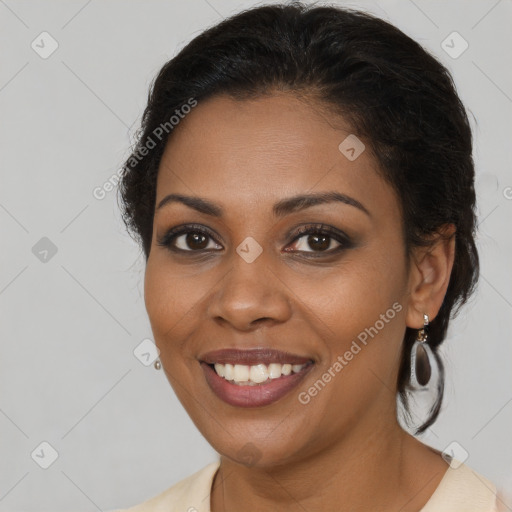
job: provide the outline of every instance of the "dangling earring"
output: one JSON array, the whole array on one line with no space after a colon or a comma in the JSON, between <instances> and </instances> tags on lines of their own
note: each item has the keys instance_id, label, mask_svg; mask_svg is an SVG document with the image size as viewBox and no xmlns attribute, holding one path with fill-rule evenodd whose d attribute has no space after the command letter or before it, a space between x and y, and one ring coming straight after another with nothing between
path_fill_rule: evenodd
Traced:
<instances>
[{"instance_id":1,"label":"dangling earring","mask_svg":"<svg viewBox=\"0 0 512 512\"><path fill-rule=\"evenodd\" d=\"M417 337L411 350L410 371L410 388L414 390L425 390L430 380L432 372L431 362L434 358L431 348L428 343L428 334L427 330L429 323L429 319L428 315L424 314L424 327L418 331Z\"/></svg>"}]
</instances>

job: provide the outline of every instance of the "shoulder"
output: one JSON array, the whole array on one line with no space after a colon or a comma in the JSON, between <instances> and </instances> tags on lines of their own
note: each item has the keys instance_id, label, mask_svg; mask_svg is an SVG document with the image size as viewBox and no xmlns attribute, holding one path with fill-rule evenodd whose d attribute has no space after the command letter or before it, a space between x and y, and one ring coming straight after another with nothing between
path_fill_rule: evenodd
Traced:
<instances>
[{"instance_id":1,"label":"shoulder","mask_svg":"<svg viewBox=\"0 0 512 512\"><path fill-rule=\"evenodd\" d=\"M453 460L436 490L430 499L420 512L497 512L496 496L497 489L494 483L478 473L468 466L456 460Z\"/></svg>"},{"instance_id":2,"label":"shoulder","mask_svg":"<svg viewBox=\"0 0 512 512\"><path fill-rule=\"evenodd\" d=\"M154 497L137 505L127 509L112 510L111 512L169 512L178 511L185 512L189 511L198 512L209 512L210 508L210 495L213 479L219 466L219 461L210 464L193 474L180 481L171 487Z\"/></svg>"}]
</instances>

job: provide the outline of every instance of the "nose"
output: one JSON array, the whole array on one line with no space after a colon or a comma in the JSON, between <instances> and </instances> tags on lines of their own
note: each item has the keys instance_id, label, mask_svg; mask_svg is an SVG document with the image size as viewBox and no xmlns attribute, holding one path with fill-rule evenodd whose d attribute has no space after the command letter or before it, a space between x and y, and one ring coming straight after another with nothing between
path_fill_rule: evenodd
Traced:
<instances>
[{"instance_id":1,"label":"nose","mask_svg":"<svg viewBox=\"0 0 512 512\"><path fill-rule=\"evenodd\" d=\"M272 325L282 323L289 319L291 315L291 304L289 298L290 291L279 277L277 271L271 268L263 254L250 264L235 253L232 266L213 293L208 308L209 317L220 323L227 323L238 330L245 331L253 329L262 324Z\"/></svg>"}]
</instances>

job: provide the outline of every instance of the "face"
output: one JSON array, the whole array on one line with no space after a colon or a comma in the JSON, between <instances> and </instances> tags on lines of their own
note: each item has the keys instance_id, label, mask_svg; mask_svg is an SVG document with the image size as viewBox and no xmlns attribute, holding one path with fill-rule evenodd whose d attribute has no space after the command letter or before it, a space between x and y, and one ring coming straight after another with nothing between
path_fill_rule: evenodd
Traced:
<instances>
[{"instance_id":1,"label":"face","mask_svg":"<svg viewBox=\"0 0 512 512\"><path fill-rule=\"evenodd\" d=\"M311 101L306 103L287 93L276 94L254 100L234 100L221 95L200 103L173 130L159 167L152 245L145 272L145 303L162 364L175 393L200 431L218 452L237 461L266 466L299 461L329 447L351 433L395 421L395 393L409 290L400 205L391 186L380 176L370 150L365 150L354 160L350 149L344 153L337 147L350 133L350 128Z\"/></svg>"}]
</instances>

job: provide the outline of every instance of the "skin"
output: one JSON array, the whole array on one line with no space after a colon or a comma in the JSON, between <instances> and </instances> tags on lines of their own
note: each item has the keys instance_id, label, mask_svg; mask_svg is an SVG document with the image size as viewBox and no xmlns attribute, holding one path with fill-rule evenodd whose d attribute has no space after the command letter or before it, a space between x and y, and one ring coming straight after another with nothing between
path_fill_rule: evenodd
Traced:
<instances>
[{"instance_id":1,"label":"skin","mask_svg":"<svg viewBox=\"0 0 512 512\"><path fill-rule=\"evenodd\" d=\"M156 205L169 193L199 196L219 205L225 211L218 219L175 201L155 211L153 238L145 274L145 303L162 364L173 388L196 426L221 456L221 464L215 478L211 496L211 512L247 510L340 510L419 511L432 495L448 467L437 452L405 432L397 422L395 390L403 337L406 327L422 328L424 312L435 319L447 288L454 257L454 241L433 240L432 247L415 250L408 266L399 200L390 185L377 173L377 163L368 149L351 162L337 149L351 129L313 100L305 101L290 93L277 92L267 97L242 101L219 95L198 104L174 130L164 153L158 175ZM209 389L197 358L209 350L232 348L272 347L310 358L316 363L298 387L277 402L264 407L243 409L225 404ZM377 321L396 302L403 307L306 406L300 403L297 395L312 386L351 345L358 335ZM276 218L272 213L273 203L298 194L337 191L359 201L369 212L338 202L317 205ZM173 242L187 252L177 253L157 244L170 228L192 222L210 228L216 236L204 239L211 252L193 253L197 245L187 245L184 235ZM295 240L297 226L323 223L346 233L352 242L340 252L328 254L309 241L307 234ZM235 250L250 235L264 250L256 260L248 264ZM328 251L341 245L333 238L328 238Z\"/></svg>"}]
</instances>

